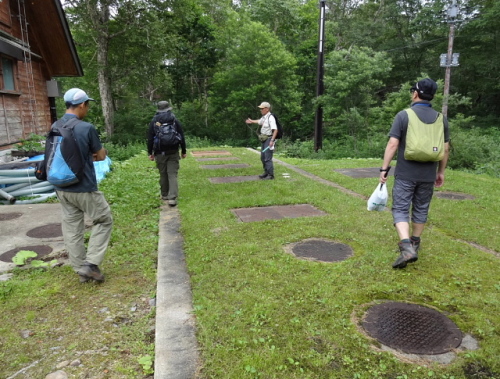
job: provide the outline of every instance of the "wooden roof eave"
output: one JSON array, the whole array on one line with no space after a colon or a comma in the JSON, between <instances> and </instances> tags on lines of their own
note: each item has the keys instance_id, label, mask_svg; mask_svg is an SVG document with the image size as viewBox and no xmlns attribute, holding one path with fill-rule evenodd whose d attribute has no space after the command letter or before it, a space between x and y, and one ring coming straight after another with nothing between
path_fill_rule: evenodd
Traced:
<instances>
[{"instance_id":1,"label":"wooden roof eave","mask_svg":"<svg viewBox=\"0 0 500 379\"><path fill-rule=\"evenodd\" d=\"M30 41L36 40L36 44L29 43L36 46L44 60L51 77L70 76L83 76L84 74L63 8L61 4L60 0L45 0L26 3L26 14L29 25L29 37Z\"/></svg>"}]
</instances>

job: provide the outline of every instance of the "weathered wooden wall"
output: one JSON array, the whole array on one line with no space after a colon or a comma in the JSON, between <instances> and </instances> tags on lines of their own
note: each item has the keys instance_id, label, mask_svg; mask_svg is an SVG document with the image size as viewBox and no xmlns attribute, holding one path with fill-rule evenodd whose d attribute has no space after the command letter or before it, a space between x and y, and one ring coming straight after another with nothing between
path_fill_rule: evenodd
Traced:
<instances>
[{"instance_id":1,"label":"weathered wooden wall","mask_svg":"<svg viewBox=\"0 0 500 379\"><path fill-rule=\"evenodd\" d=\"M46 81L51 79L47 75L48 71L44 61L32 59L30 64L23 61L15 61L14 75L16 87L14 91L0 91L0 147L8 144L12 144L28 137L30 133L42 134L49 130L51 122L50 113L50 106L47 91ZM0 30L25 43L29 42L33 53L38 53L35 35L30 36L32 29L28 26L28 33L23 35L18 14L22 13L17 8L17 2L10 0L2 0L0 4Z\"/></svg>"},{"instance_id":2,"label":"weathered wooden wall","mask_svg":"<svg viewBox=\"0 0 500 379\"><path fill-rule=\"evenodd\" d=\"M1 93L0 98L0 145L11 144L15 143L29 136L30 133L43 134L49 130L51 124L50 113L50 106L47 93L46 81L41 72L41 63L32 62L33 78L33 82L31 92L27 85L31 80L28 76L25 62L17 62L17 67L16 84L20 94Z\"/></svg>"}]
</instances>

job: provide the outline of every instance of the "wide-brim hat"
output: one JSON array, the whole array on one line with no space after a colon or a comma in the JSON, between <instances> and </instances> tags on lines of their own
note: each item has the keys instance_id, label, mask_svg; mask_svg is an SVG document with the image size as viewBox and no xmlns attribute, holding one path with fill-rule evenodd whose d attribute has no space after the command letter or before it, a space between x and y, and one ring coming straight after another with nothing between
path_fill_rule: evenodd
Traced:
<instances>
[{"instance_id":1,"label":"wide-brim hat","mask_svg":"<svg viewBox=\"0 0 500 379\"><path fill-rule=\"evenodd\" d=\"M172 109L169 104L169 102L165 101L159 101L157 105L158 110L156 111L159 112L166 112L171 110Z\"/></svg>"}]
</instances>

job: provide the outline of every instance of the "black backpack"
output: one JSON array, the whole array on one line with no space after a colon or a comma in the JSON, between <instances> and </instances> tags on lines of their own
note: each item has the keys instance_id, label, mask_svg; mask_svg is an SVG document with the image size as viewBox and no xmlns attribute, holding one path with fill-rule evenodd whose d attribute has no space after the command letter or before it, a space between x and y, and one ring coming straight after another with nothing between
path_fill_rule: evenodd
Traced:
<instances>
[{"instance_id":1,"label":"black backpack","mask_svg":"<svg viewBox=\"0 0 500 379\"><path fill-rule=\"evenodd\" d=\"M276 136L276 139L281 139L283 136L283 128L277 116L276 115L271 113L272 116L274 116L276 123L278 132Z\"/></svg>"},{"instance_id":2,"label":"black backpack","mask_svg":"<svg viewBox=\"0 0 500 379\"><path fill-rule=\"evenodd\" d=\"M178 149L180 143L182 138L180 134L179 134L175 125L175 118L174 118L165 123L162 123L158 121L154 122L155 133L154 144L154 151L158 152Z\"/></svg>"}]
</instances>

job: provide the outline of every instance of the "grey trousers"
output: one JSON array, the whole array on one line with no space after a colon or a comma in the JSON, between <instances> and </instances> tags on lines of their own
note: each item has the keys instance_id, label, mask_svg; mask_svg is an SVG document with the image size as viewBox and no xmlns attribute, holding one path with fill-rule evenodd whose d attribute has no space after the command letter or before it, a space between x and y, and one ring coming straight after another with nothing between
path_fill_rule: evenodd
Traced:
<instances>
[{"instance_id":1,"label":"grey trousers","mask_svg":"<svg viewBox=\"0 0 500 379\"><path fill-rule=\"evenodd\" d=\"M62 208L62 228L65 245L68 252L70 263L76 273L77 273L85 261L99 266L104 258L111 235L113 222L111 210L101 191L92 192L79 193L56 190L56 192ZM85 214L92 220L93 226L87 249L85 249L84 238L85 227L84 222L84 216Z\"/></svg>"},{"instance_id":2,"label":"grey trousers","mask_svg":"<svg viewBox=\"0 0 500 379\"><path fill-rule=\"evenodd\" d=\"M417 182L400 179L396 177L392 193L393 201L392 212L394 224L401 222L410 222L410 207L411 209L411 220L413 223L424 224L427 222L428 214L434 190L434 182Z\"/></svg>"},{"instance_id":3,"label":"grey trousers","mask_svg":"<svg viewBox=\"0 0 500 379\"><path fill-rule=\"evenodd\" d=\"M269 145L271 140L270 136L266 141L262 142L261 151L261 160L263 164L264 172L271 176L274 176L273 155L273 150L268 149L264 151Z\"/></svg>"},{"instance_id":4,"label":"grey trousers","mask_svg":"<svg viewBox=\"0 0 500 379\"><path fill-rule=\"evenodd\" d=\"M177 199L178 195L178 181L177 176L180 165L179 161L180 161L179 151L172 153L168 153L156 154L155 157L156 165L159 171L160 175L160 181L161 195L163 199L172 200Z\"/></svg>"}]
</instances>

